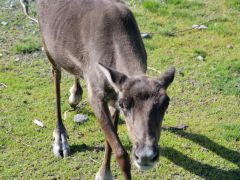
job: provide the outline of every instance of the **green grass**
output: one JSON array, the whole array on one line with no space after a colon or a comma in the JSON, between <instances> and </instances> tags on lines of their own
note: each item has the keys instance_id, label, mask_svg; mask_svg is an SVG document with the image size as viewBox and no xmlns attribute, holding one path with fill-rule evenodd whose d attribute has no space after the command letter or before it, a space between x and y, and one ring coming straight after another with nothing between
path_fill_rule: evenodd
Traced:
<instances>
[{"instance_id":1,"label":"green grass","mask_svg":"<svg viewBox=\"0 0 240 180\"><path fill-rule=\"evenodd\" d=\"M28 36L18 40L14 46L12 47L12 51L17 54L21 54L32 53L36 51L39 51L41 49L41 45L39 41L39 38L37 38L32 36Z\"/></svg>"},{"instance_id":2,"label":"green grass","mask_svg":"<svg viewBox=\"0 0 240 180\"><path fill-rule=\"evenodd\" d=\"M159 1L155 0L144 0L142 3L143 6L151 12L155 13L160 9L160 5Z\"/></svg>"},{"instance_id":3,"label":"green grass","mask_svg":"<svg viewBox=\"0 0 240 180\"><path fill-rule=\"evenodd\" d=\"M223 138L227 140L228 141L239 141L240 139L240 124L234 123L232 124L226 124L221 126L223 127L221 127L223 130L221 134Z\"/></svg>"},{"instance_id":4,"label":"green grass","mask_svg":"<svg viewBox=\"0 0 240 180\"><path fill-rule=\"evenodd\" d=\"M219 91L223 91L223 93L228 94L233 94L239 97L240 93L240 59L233 59L231 64L225 63L224 60L221 60L221 62L213 63L212 66L212 70L213 71L209 72L209 76L211 76L212 80L212 88L213 88Z\"/></svg>"},{"instance_id":5,"label":"green grass","mask_svg":"<svg viewBox=\"0 0 240 180\"><path fill-rule=\"evenodd\" d=\"M164 120L164 125L173 126L181 122L189 126L187 130L179 132L163 131L160 139L161 153L160 161L155 169L145 172L140 172L133 166L133 179L141 180L162 179L240 179L240 113L239 109L240 103L240 39L239 4L237 0L221 0L217 1L207 0L161 0L163 1L145 0L141 3L137 0L127 1L133 11L142 32L160 32L160 34L154 34L151 39L143 40L148 54L148 65L162 71L173 65L177 68L176 77L168 92L171 99L169 108ZM65 159L57 159L53 156L51 151L52 131L55 126L55 111L54 86L51 76L50 64L41 50L38 26L24 17L19 4L9 9L8 1L0 0L1 7L0 16L0 22L7 22L7 26L0 24L0 82L7 86L0 85L0 179L93 179L102 162L104 137L88 104L79 110L67 113L67 118L64 122L69 134L72 155ZM62 98L62 112L68 110L68 90L72 83L73 79L69 74L64 73L61 86ZM205 22L208 29L200 31L196 30L178 33L174 36L168 36L169 32L191 28L193 24L200 24ZM119 128L120 138L130 153L131 144L127 136L125 123L120 123ZM89 121L80 125L75 124L72 119L76 113L83 113L89 117ZM116 162L113 157L112 162L112 170L117 179L123 179ZM40 128L33 124L33 119L39 119L45 124L47 128ZM158 76L157 72L150 70L147 73L151 76ZM82 82L84 90L84 101L87 96L86 85ZM205 61L196 60L198 55L205 56ZM35 16L35 6L32 2L31 13ZM229 43L233 48L228 48Z\"/></svg>"},{"instance_id":6,"label":"green grass","mask_svg":"<svg viewBox=\"0 0 240 180\"><path fill-rule=\"evenodd\" d=\"M197 56L201 56L205 58L206 58L207 54L204 50L199 49L195 49L194 52L196 55Z\"/></svg>"},{"instance_id":7,"label":"green grass","mask_svg":"<svg viewBox=\"0 0 240 180\"><path fill-rule=\"evenodd\" d=\"M240 10L240 1L236 0L228 0L227 3L229 6L230 7L237 10Z\"/></svg>"}]
</instances>

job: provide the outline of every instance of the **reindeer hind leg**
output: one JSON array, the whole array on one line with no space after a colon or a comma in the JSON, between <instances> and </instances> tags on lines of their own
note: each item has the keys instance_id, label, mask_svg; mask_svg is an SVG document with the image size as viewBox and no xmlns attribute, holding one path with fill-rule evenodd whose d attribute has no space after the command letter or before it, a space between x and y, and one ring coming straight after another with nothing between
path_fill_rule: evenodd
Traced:
<instances>
[{"instance_id":1,"label":"reindeer hind leg","mask_svg":"<svg viewBox=\"0 0 240 180\"><path fill-rule=\"evenodd\" d=\"M71 87L69 91L70 93L69 99L69 103L71 107L76 108L77 104L78 105L82 98L83 91L78 78L76 76L74 82L74 83L72 87Z\"/></svg>"}]
</instances>

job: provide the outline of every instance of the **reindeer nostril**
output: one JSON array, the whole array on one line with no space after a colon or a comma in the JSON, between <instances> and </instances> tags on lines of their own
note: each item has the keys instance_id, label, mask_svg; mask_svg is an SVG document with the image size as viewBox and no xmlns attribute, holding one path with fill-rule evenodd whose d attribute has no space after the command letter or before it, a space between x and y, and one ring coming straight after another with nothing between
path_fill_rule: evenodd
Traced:
<instances>
[{"instance_id":1,"label":"reindeer nostril","mask_svg":"<svg viewBox=\"0 0 240 180\"><path fill-rule=\"evenodd\" d=\"M136 163L140 164L142 166L147 166L153 164L158 161L159 155L159 151L157 147L147 146L142 146L144 147L140 149L133 149L133 154L132 154L134 159Z\"/></svg>"}]
</instances>

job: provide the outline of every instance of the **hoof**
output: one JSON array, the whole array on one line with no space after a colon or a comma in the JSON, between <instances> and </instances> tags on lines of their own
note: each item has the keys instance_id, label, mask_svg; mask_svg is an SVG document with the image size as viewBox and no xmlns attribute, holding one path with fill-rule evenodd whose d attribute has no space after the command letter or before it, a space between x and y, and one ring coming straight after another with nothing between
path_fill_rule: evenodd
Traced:
<instances>
[{"instance_id":1,"label":"hoof","mask_svg":"<svg viewBox=\"0 0 240 180\"><path fill-rule=\"evenodd\" d=\"M53 132L54 141L53 144L53 151L54 155L58 158L66 157L70 155L70 149L67 139L67 134L65 130L63 131L58 130L60 129L55 129Z\"/></svg>"}]
</instances>

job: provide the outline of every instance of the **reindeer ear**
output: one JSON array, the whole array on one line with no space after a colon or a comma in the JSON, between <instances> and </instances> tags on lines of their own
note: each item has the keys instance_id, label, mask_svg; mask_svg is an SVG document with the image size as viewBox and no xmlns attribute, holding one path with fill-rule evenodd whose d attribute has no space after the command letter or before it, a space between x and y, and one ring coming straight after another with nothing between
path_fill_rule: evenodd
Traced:
<instances>
[{"instance_id":1,"label":"reindeer ear","mask_svg":"<svg viewBox=\"0 0 240 180\"><path fill-rule=\"evenodd\" d=\"M160 80L163 84L163 85L165 88L166 90L168 86L173 82L175 73L175 67L170 67L168 70L161 74L159 80L160 78Z\"/></svg>"},{"instance_id":2,"label":"reindeer ear","mask_svg":"<svg viewBox=\"0 0 240 180\"><path fill-rule=\"evenodd\" d=\"M100 70L101 70L101 71L105 76L110 84L114 89L116 92L121 91L122 87L124 83L127 79L128 78L127 75L126 75L115 70L105 66L104 65L99 63L98 65Z\"/></svg>"}]
</instances>

